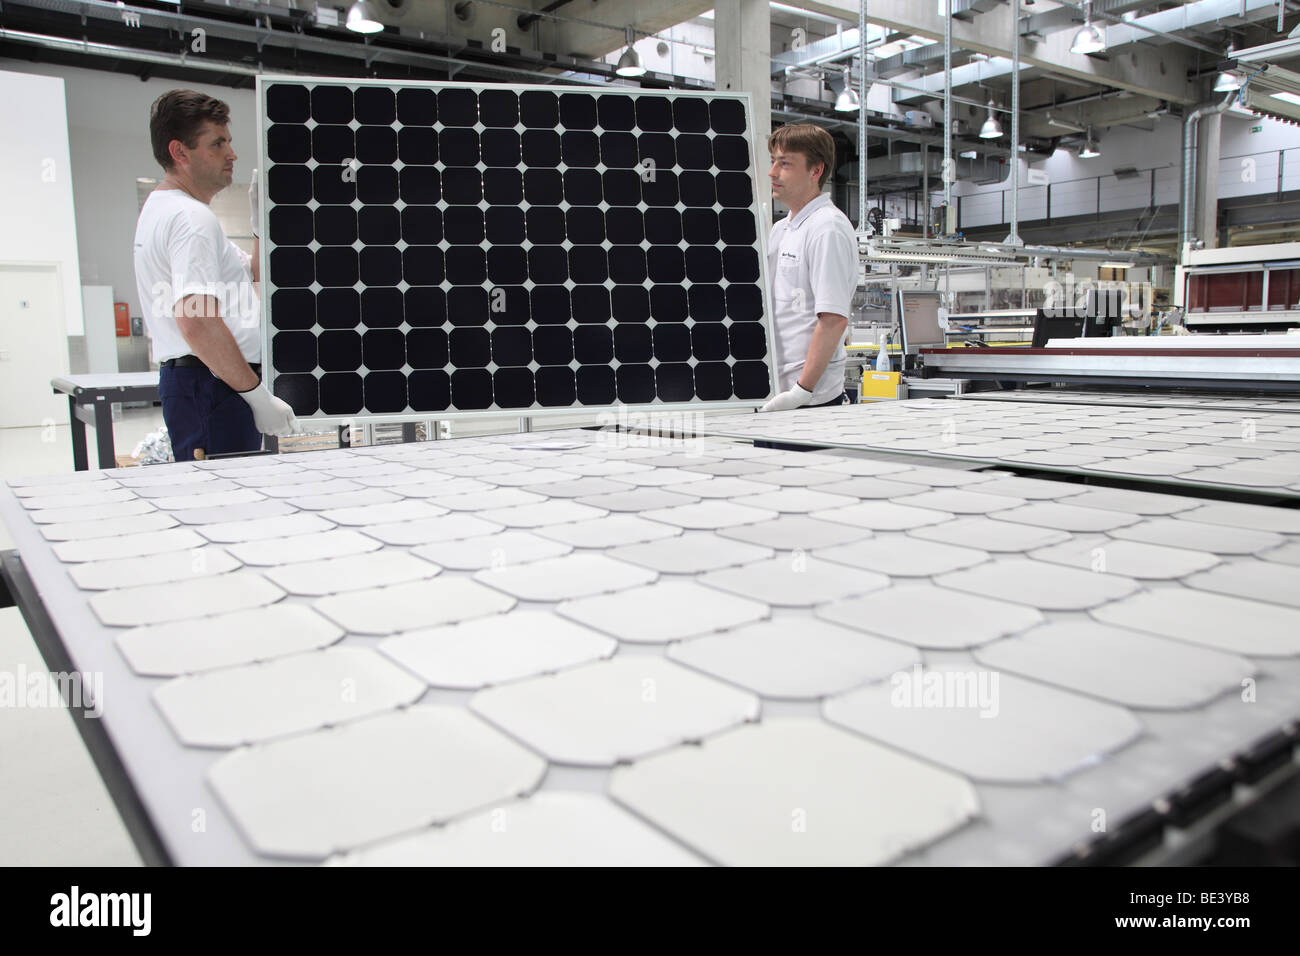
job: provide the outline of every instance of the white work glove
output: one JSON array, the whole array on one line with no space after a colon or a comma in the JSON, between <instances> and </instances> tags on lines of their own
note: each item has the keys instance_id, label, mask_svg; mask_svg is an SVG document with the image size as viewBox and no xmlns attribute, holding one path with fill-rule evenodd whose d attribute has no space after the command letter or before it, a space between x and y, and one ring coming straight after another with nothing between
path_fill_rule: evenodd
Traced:
<instances>
[{"instance_id":1,"label":"white work glove","mask_svg":"<svg viewBox=\"0 0 1300 956\"><path fill-rule=\"evenodd\" d=\"M272 395L264 385L259 385L249 390L238 393L249 405L253 413L256 427L262 434L286 437L301 431L291 406L282 400Z\"/></svg>"},{"instance_id":2,"label":"white work glove","mask_svg":"<svg viewBox=\"0 0 1300 956\"><path fill-rule=\"evenodd\" d=\"M760 411L765 412L791 410L808 405L812 399L813 393L805 389L796 383L789 391L778 394L761 407Z\"/></svg>"},{"instance_id":3,"label":"white work glove","mask_svg":"<svg viewBox=\"0 0 1300 956\"><path fill-rule=\"evenodd\" d=\"M260 194L258 186L258 171L255 167L252 172L249 190L250 218L253 237L259 237L260 223Z\"/></svg>"}]
</instances>

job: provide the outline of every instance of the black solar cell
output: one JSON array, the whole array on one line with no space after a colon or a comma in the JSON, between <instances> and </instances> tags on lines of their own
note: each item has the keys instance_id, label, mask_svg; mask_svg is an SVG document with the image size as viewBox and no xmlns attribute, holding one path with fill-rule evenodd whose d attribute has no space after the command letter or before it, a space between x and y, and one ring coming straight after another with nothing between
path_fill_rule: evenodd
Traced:
<instances>
[{"instance_id":1,"label":"black solar cell","mask_svg":"<svg viewBox=\"0 0 1300 956\"><path fill-rule=\"evenodd\" d=\"M746 108L739 97L656 91L602 92L367 81L259 79L264 145L269 369L273 389L302 416L427 413L763 399L770 394L772 374L764 309L755 180Z\"/></svg>"}]
</instances>

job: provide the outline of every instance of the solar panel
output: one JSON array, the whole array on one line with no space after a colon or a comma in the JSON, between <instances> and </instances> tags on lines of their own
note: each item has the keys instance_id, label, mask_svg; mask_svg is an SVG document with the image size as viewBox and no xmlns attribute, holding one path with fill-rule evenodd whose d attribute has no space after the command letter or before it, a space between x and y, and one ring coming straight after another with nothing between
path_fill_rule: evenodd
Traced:
<instances>
[{"instance_id":1,"label":"solar panel","mask_svg":"<svg viewBox=\"0 0 1300 956\"><path fill-rule=\"evenodd\" d=\"M773 394L769 313L748 95L643 90L258 77L263 226L262 263L266 376L272 390L304 418L381 416L388 419L557 411L615 406L753 405Z\"/></svg>"}]
</instances>

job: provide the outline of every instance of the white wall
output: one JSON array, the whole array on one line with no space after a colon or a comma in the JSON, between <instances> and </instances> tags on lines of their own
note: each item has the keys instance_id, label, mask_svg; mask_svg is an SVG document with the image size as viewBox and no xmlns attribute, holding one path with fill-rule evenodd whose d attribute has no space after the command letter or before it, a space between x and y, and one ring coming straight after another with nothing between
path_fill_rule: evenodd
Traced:
<instances>
[{"instance_id":1,"label":"white wall","mask_svg":"<svg viewBox=\"0 0 1300 956\"><path fill-rule=\"evenodd\" d=\"M0 151L0 262L57 263L62 287L62 314L52 317L60 338L64 367L51 371L51 375L67 371L65 336L82 334L81 299L73 189L75 169L70 160L63 80L4 71L0 62L0 130L4 130L4 146Z\"/></svg>"},{"instance_id":2,"label":"white wall","mask_svg":"<svg viewBox=\"0 0 1300 956\"><path fill-rule=\"evenodd\" d=\"M137 177L161 178L162 172L152 156L148 127L150 104L166 90L182 87L197 88L228 103L232 111L231 130L237 155L235 182L246 185L257 156L254 92L157 78L142 83L137 77L101 71L0 59L0 69L60 78L67 91L67 138L71 152L71 172L75 187L75 240L70 223L66 231L68 240L75 242L73 263L80 257L80 279L74 273L67 301L80 303L80 283L112 286L115 301L128 302L132 316L141 315L134 277L132 243L138 214ZM26 129L29 125L11 120L0 127L5 130ZM0 109L8 109L22 99L6 95ZM8 163L12 150L7 142L0 163ZM75 333L80 335L80 307ZM56 82L30 77L31 82ZM64 170L68 162L65 146ZM64 112L60 96L59 113Z\"/></svg>"},{"instance_id":3,"label":"white wall","mask_svg":"<svg viewBox=\"0 0 1300 956\"><path fill-rule=\"evenodd\" d=\"M85 333L86 372L97 374L115 374L119 372L118 348L115 327L114 300L110 286L87 285L82 287L82 298Z\"/></svg>"}]
</instances>

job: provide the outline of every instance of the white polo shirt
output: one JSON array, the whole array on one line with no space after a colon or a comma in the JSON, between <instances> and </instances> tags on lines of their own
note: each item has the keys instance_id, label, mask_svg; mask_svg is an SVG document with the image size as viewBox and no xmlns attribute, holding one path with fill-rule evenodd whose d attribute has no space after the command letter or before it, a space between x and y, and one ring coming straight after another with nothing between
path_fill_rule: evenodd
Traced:
<instances>
[{"instance_id":1,"label":"white polo shirt","mask_svg":"<svg viewBox=\"0 0 1300 956\"><path fill-rule=\"evenodd\" d=\"M147 329L153 341L153 359L159 362L191 353L174 317L174 304L188 294L213 295L219 303L221 318L231 332L245 360L254 364L261 360L260 305L251 275L251 258L226 237L212 208L179 189L156 189L147 197L138 221L134 241L134 265L139 299Z\"/></svg>"},{"instance_id":2,"label":"white polo shirt","mask_svg":"<svg viewBox=\"0 0 1300 956\"><path fill-rule=\"evenodd\" d=\"M819 313L835 313L849 318L852 298L858 282L857 239L849 219L832 203L829 194L820 194L797 213L773 225L768 246L768 270L771 282L779 389L786 392L799 382ZM820 404L834 399L844 391L846 353L842 336L826 369L816 385L810 404Z\"/></svg>"}]
</instances>

